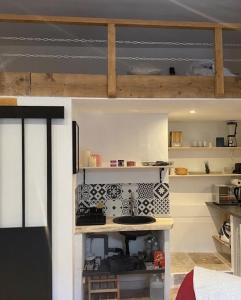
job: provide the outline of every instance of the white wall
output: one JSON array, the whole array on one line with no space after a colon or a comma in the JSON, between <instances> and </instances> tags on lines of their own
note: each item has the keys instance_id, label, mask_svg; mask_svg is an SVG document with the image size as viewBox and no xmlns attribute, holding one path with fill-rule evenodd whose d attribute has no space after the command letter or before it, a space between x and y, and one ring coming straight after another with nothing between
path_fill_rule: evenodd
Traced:
<instances>
[{"instance_id":1,"label":"white wall","mask_svg":"<svg viewBox=\"0 0 241 300\"><path fill-rule=\"evenodd\" d=\"M64 120L53 120L52 133L52 149L53 167L52 171L53 177L53 300L61 300L72 299L73 295L73 214L72 191L72 129L71 100L66 98L18 97L18 105L37 106L65 106L65 116ZM0 122L0 141L1 145L0 149L0 191L0 207L1 205L0 225L9 227L16 226L21 226L21 125L19 121L11 120L5 120ZM26 120L26 220L28 226L46 225L46 126L44 120Z\"/></svg>"},{"instance_id":2,"label":"white wall","mask_svg":"<svg viewBox=\"0 0 241 300\"><path fill-rule=\"evenodd\" d=\"M111 159L116 159L133 160L138 162L143 161L147 161L166 160L168 155L167 152L167 116L160 114L123 114L114 113L112 114L94 113L80 113L76 119L78 121L80 128L80 148L85 149L89 149L95 153L101 153L103 160L108 166Z\"/></svg>"},{"instance_id":3,"label":"white wall","mask_svg":"<svg viewBox=\"0 0 241 300\"><path fill-rule=\"evenodd\" d=\"M224 184L229 183L230 177L184 177L176 178L170 178L170 198L171 214L174 219L174 227L171 233L171 243L172 251L191 252L211 252L216 251L215 245L212 239L212 235L217 234L219 228L216 228L213 217L204 202L212 201L212 184ZM204 166L204 161L208 161L211 171L217 171L222 172L225 167L233 167L235 162L241 161L241 151L235 151L233 152L228 149L224 149L204 151L195 149L182 151L174 150L169 150L169 160L173 160L176 167L186 167L191 171L205 171ZM183 131L183 146L189 146L193 140L211 141L215 147L215 138L218 136L227 136L227 130L225 122L169 122L169 131L174 130L179 130ZM237 139L240 146L240 131L241 127L239 123Z\"/></svg>"}]
</instances>

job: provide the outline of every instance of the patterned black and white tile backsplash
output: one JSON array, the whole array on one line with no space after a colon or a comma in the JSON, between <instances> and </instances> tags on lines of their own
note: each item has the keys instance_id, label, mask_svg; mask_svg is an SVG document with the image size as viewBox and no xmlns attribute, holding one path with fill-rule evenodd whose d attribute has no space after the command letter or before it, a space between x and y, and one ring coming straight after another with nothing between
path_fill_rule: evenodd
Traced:
<instances>
[{"instance_id":1,"label":"patterned black and white tile backsplash","mask_svg":"<svg viewBox=\"0 0 241 300\"><path fill-rule=\"evenodd\" d=\"M130 208L129 203L130 193L133 196L135 204L135 213L139 215L161 215L170 214L169 195L169 185L166 183L131 183L129 184L86 184L78 186L76 195L77 197L77 209L82 208L87 208L91 206L96 206L96 204L101 203L104 205L105 214L108 216L113 216L130 215Z\"/></svg>"}]
</instances>

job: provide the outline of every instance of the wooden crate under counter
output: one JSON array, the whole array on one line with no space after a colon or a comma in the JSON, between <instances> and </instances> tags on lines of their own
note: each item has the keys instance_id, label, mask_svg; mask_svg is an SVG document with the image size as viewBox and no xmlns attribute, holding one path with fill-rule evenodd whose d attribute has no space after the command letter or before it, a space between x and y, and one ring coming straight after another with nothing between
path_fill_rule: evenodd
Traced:
<instances>
[{"instance_id":1,"label":"wooden crate under counter","mask_svg":"<svg viewBox=\"0 0 241 300\"><path fill-rule=\"evenodd\" d=\"M102 300L107 299L116 300L120 300L120 295L119 276L117 275L109 275L107 276L94 276L88 277L88 300Z\"/></svg>"}]
</instances>

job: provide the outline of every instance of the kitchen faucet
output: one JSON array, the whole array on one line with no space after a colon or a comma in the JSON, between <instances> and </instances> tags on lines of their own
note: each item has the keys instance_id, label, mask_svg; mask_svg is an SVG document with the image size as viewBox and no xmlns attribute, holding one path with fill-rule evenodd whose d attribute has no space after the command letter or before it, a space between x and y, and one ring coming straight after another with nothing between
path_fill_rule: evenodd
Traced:
<instances>
[{"instance_id":1,"label":"kitchen faucet","mask_svg":"<svg viewBox=\"0 0 241 300\"><path fill-rule=\"evenodd\" d=\"M134 193L132 192L130 192L129 201L129 207L131 215L131 216L135 216L135 204Z\"/></svg>"}]
</instances>

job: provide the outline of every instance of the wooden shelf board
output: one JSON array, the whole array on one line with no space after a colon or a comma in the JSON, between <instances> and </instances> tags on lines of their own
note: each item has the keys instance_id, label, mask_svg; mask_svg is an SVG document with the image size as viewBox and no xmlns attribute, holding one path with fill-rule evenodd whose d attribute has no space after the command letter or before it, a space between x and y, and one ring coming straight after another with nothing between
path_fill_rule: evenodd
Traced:
<instances>
[{"instance_id":1,"label":"wooden shelf board","mask_svg":"<svg viewBox=\"0 0 241 300\"><path fill-rule=\"evenodd\" d=\"M144 270L125 271L116 273L112 273L107 271L106 272L96 271L83 271L83 276L87 276L85 277L92 276L99 276L116 275L127 275L144 274L160 274L165 272L165 270L163 267L162 269L152 270L148 270L142 269Z\"/></svg>"},{"instance_id":2,"label":"wooden shelf board","mask_svg":"<svg viewBox=\"0 0 241 300\"><path fill-rule=\"evenodd\" d=\"M224 246L230 249L231 247L231 245L227 242L224 241L219 238L219 236L215 235L212 236L214 240L218 242Z\"/></svg>"},{"instance_id":3,"label":"wooden shelf board","mask_svg":"<svg viewBox=\"0 0 241 300\"><path fill-rule=\"evenodd\" d=\"M89 292L90 294L103 293L117 293L118 291L117 287L116 289L102 289L90 290Z\"/></svg>"},{"instance_id":4,"label":"wooden shelf board","mask_svg":"<svg viewBox=\"0 0 241 300\"><path fill-rule=\"evenodd\" d=\"M183 151L187 150L202 151L213 151L220 150L239 151L241 150L241 147L195 147L189 146L187 147L170 147L167 149L172 150Z\"/></svg>"},{"instance_id":5,"label":"wooden shelf board","mask_svg":"<svg viewBox=\"0 0 241 300\"><path fill-rule=\"evenodd\" d=\"M215 173L213 174L199 174L177 175L169 175L170 178L183 178L188 177L186 178L191 177L230 177L241 176L241 174L227 174L221 173L215 174Z\"/></svg>"},{"instance_id":6,"label":"wooden shelf board","mask_svg":"<svg viewBox=\"0 0 241 300\"><path fill-rule=\"evenodd\" d=\"M81 167L80 170L124 170L129 169L127 170L132 169L161 169L161 168L168 169L171 167L169 166L136 166L132 167Z\"/></svg>"}]
</instances>

